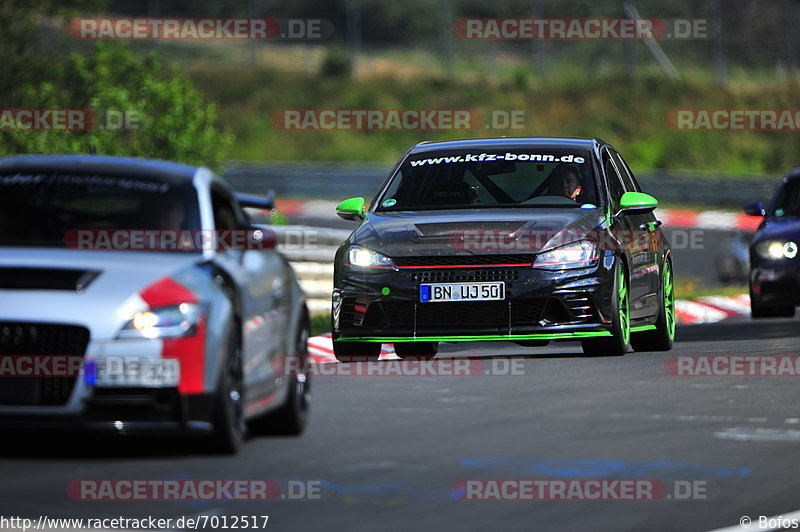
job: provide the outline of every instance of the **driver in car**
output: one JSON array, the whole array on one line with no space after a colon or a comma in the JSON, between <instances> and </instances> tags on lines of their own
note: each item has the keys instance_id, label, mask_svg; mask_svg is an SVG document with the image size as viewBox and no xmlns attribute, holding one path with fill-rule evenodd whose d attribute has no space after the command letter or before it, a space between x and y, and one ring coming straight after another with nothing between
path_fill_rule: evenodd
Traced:
<instances>
[{"instance_id":1,"label":"driver in car","mask_svg":"<svg viewBox=\"0 0 800 532\"><path fill-rule=\"evenodd\" d=\"M548 186L548 191L546 195L559 196L563 196L575 201L580 194L582 190L579 177L578 170L569 164L563 163L555 167L547 178Z\"/></svg>"}]
</instances>

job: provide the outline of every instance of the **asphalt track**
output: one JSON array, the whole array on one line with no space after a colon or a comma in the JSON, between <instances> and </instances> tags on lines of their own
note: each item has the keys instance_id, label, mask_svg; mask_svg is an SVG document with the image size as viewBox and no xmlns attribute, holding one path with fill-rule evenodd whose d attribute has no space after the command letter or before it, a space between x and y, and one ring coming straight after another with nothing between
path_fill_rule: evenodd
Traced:
<instances>
[{"instance_id":1,"label":"asphalt track","mask_svg":"<svg viewBox=\"0 0 800 532\"><path fill-rule=\"evenodd\" d=\"M481 367L501 369L514 362L518 375L437 376L318 376L313 380L314 404L309 429L302 437L261 437L249 439L238 456L225 457L206 454L196 440L125 439L50 435L36 438L6 432L0 440L0 515L98 518L197 515L270 515L266 530L286 531L463 530L677 530L700 531L738 524L740 517L777 516L800 508L800 415L796 377L675 377L664 366L673 355L797 355L800 320L732 321L679 328L676 346L670 353L630 353L623 357L585 358L576 343L557 343L544 348L528 348L507 344L446 344L438 357L478 357ZM89 502L72 500L65 491L70 481L78 479L285 479L321 481L321 500L254 502ZM671 489L677 481L700 481L705 488L705 499L640 501L461 501L453 490L464 479L576 479L655 479Z\"/></svg>"}]
</instances>

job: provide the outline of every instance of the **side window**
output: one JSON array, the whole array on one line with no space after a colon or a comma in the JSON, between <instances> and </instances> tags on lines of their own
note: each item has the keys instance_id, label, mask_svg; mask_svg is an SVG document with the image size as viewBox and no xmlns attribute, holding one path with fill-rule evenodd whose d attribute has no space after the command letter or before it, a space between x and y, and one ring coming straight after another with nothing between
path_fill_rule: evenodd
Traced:
<instances>
[{"instance_id":1,"label":"side window","mask_svg":"<svg viewBox=\"0 0 800 532\"><path fill-rule=\"evenodd\" d=\"M239 225L237 215L233 205L227 197L218 191L212 190L212 205L215 227L216 231L233 230L237 229Z\"/></svg>"},{"instance_id":2,"label":"side window","mask_svg":"<svg viewBox=\"0 0 800 532\"><path fill-rule=\"evenodd\" d=\"M619 205L621 198L625 191L622 184L620 177L612 160L607 151L603 155L603 164L608 183L612 207L616 209Z\"/></svg>"},{"instance_id":3,"label":"side window","mask_svg":"<svg viewBox=\"0 0 800 532\"><path fill-rule=\"evenodd\" d=\"M633 174L628 166L622 158L620 154L614 151L611 151L612 156L621 176L626 191L637 192L641 192L641 189Z\"/></svg>"}]
</instances>

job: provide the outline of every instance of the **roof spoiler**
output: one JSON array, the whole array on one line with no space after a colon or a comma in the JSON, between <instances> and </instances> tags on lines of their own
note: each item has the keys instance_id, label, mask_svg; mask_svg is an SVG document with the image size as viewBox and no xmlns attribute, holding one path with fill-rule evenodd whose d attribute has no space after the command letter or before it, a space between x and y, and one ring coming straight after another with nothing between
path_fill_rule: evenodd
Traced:
<instances>
[{"instance_id":1,"label":"roof spoiler","mask_svg":"<svg viewBox=\"0 0 800 532\"><path fill-rule=\"evenodd\" d=\"M235 196L236 199L242 207L246 207L267 210L273 210L275 207L274 190L270 189L268 192L266 197L257 196L253 195L236 193Z\"/></svg>"}]
</instances>

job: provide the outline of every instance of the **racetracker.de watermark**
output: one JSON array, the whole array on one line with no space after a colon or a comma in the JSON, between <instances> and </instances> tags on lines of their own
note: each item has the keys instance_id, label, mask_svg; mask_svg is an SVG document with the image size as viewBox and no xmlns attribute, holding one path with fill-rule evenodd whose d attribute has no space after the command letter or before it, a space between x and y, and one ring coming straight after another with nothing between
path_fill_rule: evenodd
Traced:
<instances>
[{"instance_id":1,"label":"racetracker.de watermark","mask_svg":"<svg viewBox=\"0 0 800 532\"><path fill-rule=\"evenodd\" d=\"M552 18L548 19L526 18L461 18L454 23L452 29L455 36L460 39L471 40L645 40L668 39L708 39L707 19L666 19L650 18L646 19L616 18Z\"/></svg>"},{"instance_id":2,"label":"racetracker.de watermark","mask_svg":"<svg viewBox=\"0 0 800 532\"><path fill-rule=\"evenodd\" d=\"M654 479L472 479L459 481L452 487L453 497L465 501L648 501L671 500L707 500L707 483L703 480L676 480L668 482Z\"/></svg>"},{"instance_id":3,"label":"racetracker.de watermark","mask_svg":"<svg viewBox=\"0 0 800 532\"><path fill-rule=\"evenodd\" d=\"M455 130L516 130L525 128L525 110L492 110L485 112L474 109L283 109L274 112L271 117L271 122L276 129L287 131L338 131L342 130L361 131L432 131Z\"/></svg>"},{"instance_id":4,"label":"racetracker.de watermark","mask_svg":"<svg viewBox=\"0 0 800 532\"><path fill-rule=\"evenodd\" d=\"M316 363L309 357L300 358L288 358L278 359L273 363L273 370L277 375L288 376L309 372L315 376L328 377L465 377L502 376L527 376L525 361L520 359L496 358L482 359L460 358L440 358L428 360L392 359L355 364L345 364L333 362Z\"/></svg>"},{"instance_id":5,"label":"racetracker.de watermark","mask_svg":"<svg viewBox=\"0 0 800 532\"><path fill-rule=\"evenodd\" d=\"M67 495L72 499L78 501L265 501L288 500L322 500L321 480L263 479L74 479L67 486Z\"/></svg>"},{"instance_id":6,"label":"racetracker.de watermark","mask_svg":"<svg viewBox=\"0 0 800 532\"><path fill-rule=\"evenodd\" d=\"M21 377L44 378L84 377L88 385L112 384L116 381L127 382L132 380L147 386L164 384L165 378L176 385L180 380L178 359L129 355L107 355L99 358L77 355L0 355L0 378L17 378ZM27 332L21 329L17 337L23 337Z\"/></svg>"},{"instance_id":7,"label":"racetracker.de watermark","mask_svg":"<svg viewBox=\"0 0 800 532\"><path fill-rule=\"evenodd\" d=\"M102 130L132 130L139 129L141 117L138 111L103 110L83 109L0 109L0 131L79 131Z\"/></svg>"},{"instance_id":8,"label":"racetracker.de watermark","mask_svg":"<svg viewBox=\"0 0 800 532\"><path fill-rule=\"evenodd\" d=\"M66 247L71 249L105 251L117 250L130 251L181 251L192 252L229 249L248 250L271 249L275 247L275 235L271 231L258 229L224 230L161 230L133 229L119 230L85 229L85 230L67 230L64 240Z\"/></svg>"},{"instance_id":9,"label":"racetracker.de watermark","mask_svg":"<svg viewBox=\"0 0 800 532\"><path fill-rule=\"evenodd\" d=\"M618 230L612 232L598 229L590 230L547 230L523 229L514 231L490 229L473 229L453 232L449 235L447 244L456 251L481 252L508 251L535 252L584 241L595 243L605 250L616 251L644 250L661 244L663 239L667 240L671 249L700 250L705 249L704 230L672 229L667 236L662 233L646 229Z\"/></svg>"},{"instance_id":10,"label":"racetracker.de watermark","mask_svg":"<svg viewBox=\"0 0 800 532\"><path fill-rule=\"evenodd\" d=\"M333 34L333 24L326 19L223 18L73 18L67 26L68 33L73 39L88 40L270 40L289 40L304 41L325 40Z\"/></svg>"},{"instance_id":11,"label":"racetracker.de watermark","mask_svg":"<svg viewBox=\"0 0 800 532\"><path fill-rule=\"evenodd\" d=\"M83 374L84 362L84 357L75 355L1 355L0 360L0 378L5 377L76 377Z\"/></svg>"},{"instance_id":12,"label":"racetracker.de watermark","mask_svg":"<svg viewBox=\"0 0 800 532\"><path fill-rule=\"evenodd\" d=\"M800 377L800 356L792 355L697 355L693 356L685 355L674 355L667 358L664 363L664 368L667 374L678 377Z\"/></svg>"},{"instance_id":13,"label":"racetracker.de watermark","mask_svg":"<svg viewBox=\"0 0 800 532\"><path fill-rule=\"evenodd\" d=\"M800 131L800 109L670 109L664 116L665 125L670 129L682 131Z\"/></svg>"}]
</instances>

